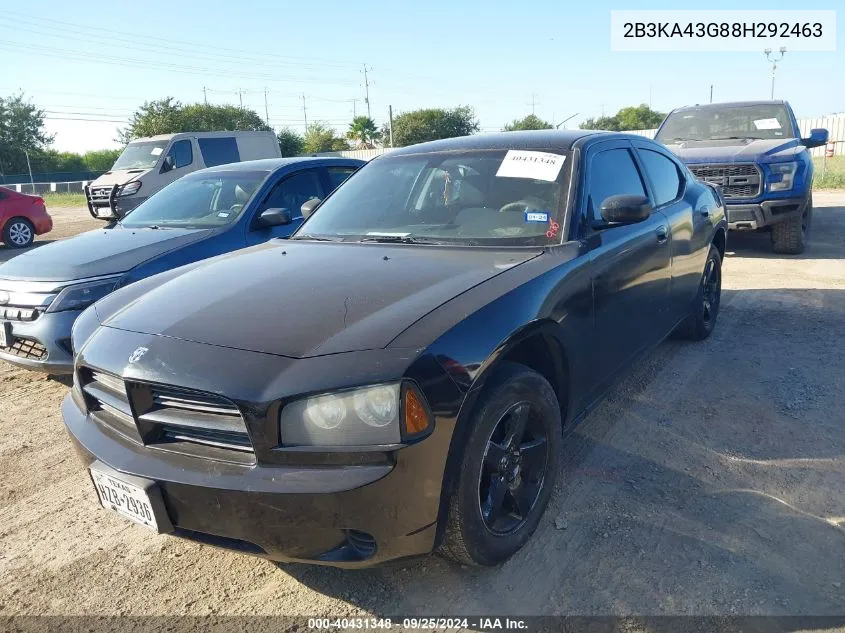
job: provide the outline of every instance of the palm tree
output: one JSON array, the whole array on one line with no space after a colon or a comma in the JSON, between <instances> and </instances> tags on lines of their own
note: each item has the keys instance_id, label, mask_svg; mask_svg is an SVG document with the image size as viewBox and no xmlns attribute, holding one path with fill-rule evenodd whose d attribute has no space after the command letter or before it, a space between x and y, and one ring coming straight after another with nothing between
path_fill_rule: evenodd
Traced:
<instances>
[{"instance_id":1,"label":"palm tree","mask_svg":"<svg viewBox=\"0 0 845 633\"><path fill-rule=\"evenodd\" d=\"M370 118L366 116L356 116L350 125L347 134L347 138L356 142L357 147L370 149L374 148L374 142L380 139L381 135L374 121Z\"/></svg>"}]
</instances>

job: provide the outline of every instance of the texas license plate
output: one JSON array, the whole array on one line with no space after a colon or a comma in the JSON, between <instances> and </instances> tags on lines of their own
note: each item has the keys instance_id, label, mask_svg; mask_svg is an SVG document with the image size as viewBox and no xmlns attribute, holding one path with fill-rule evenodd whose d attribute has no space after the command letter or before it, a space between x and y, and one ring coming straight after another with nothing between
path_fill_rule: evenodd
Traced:
<instances>
[{"instance_id":1,"label":"texas license plate","mask_svg":"<svg viewBox=\"0 0 845 633\"><path fill-rule=\"evenodd\" d=\"M11 324L8 322L0 322L0 347L11 347L12 342L11 329Z\"/></svg>"},{"instance_id":2,"label":"texas license plate","mask_svg":"<svg viewBox=\"0 0 845 633\"><path fill-rule=\"evenodd\" d=\"M124 481L119 478L92 468L90 472L98 495L103 507L116 511L123 516L158 532L158 525L153 511L153 507L148 494L144 489Z\"/></svg>"},{"instance_id":3,"label":"texas license plate","mask_svg":"<svg viewBox=\"0 0 845 633\"><path fill-rule=\"evenodd\" d=\"M108 207L101 207L96 209L96 213L98 217L105 218L109 218L113 217L113 211Z\"/></svg>"}]
</instances>

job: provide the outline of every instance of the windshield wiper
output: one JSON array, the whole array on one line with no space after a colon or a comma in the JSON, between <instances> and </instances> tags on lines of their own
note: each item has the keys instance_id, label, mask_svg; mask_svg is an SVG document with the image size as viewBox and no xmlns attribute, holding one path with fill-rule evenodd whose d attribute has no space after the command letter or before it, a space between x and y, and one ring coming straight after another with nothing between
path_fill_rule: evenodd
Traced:
<instances>
[{"instance_id":1,"label":"windshield wiper","mask_svg":"<svg viewBox=\"0 0 845 633\"><path fill-rule=\"evenodd\" d=\"M439 241L430 239L399 235L369 235L357 241L361 242L392 243L409 244L439 244Z\"/></svg>"},{"instance_id":2,"label":"windshield wiper","mask_svg":"<svg viewBox=\"0 0 845 633\"><path fill-rule=\"evenodd\" d=\"M333 242L342 241L342 238L338 237L332 237L320 235L306 234L299 234L289 238L292 240L302 240L325 241L329 241Z\"/></svg>"},{"instance_id":3,"label":"windshield wiper","mask_svg":"<svg viewBox=\"0 0 845 633\"><path fill-rule=\"evenodd\" d=\"M721 137L713 137L709 140L761 140L761 137L745 136L725 136Z\"/></svg>"}]
</instances>

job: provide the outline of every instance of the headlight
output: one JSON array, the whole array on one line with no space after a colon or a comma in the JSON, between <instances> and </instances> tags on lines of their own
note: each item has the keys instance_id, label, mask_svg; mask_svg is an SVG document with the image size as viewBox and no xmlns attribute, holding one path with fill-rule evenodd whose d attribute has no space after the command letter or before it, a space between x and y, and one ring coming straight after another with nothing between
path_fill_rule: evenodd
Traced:
<instances>
[{"instance_id":1,"label":"headlight","mask_svg":"<svg viewBox=\"0 0 845 633\"><path fill-rule=\"evenodd\" d=\"M280 416L281 444L288 446L341 447L390 445L402 443L403 437L418 436L428 431L431 423L430 416L415 388L411 384L392 383L321 395L295 401L283 407Z\"/></svg>"},{"instance_id":2,"label":"headlight","mask_svg":"<svg viewBox=\"0 0 845 633\"><path fill-rule=\"evenodd\" d=\"M797 162L788 162L784 163L776 163L767 165L771 174L769 188L770 191L784 191L792 189L795 175L798 166Z\"/></svg>"},{"instance_id":3,"label":"headlight","mask_svg":"<svg viewBox=\"0 0 845 633\"><path fill-rule=\"evenodd\" d=\"M77 310L85 308L116 289L120 276L116 276L91 282L73 285L64 288L49 306L47 312L55 312L67 310Z\"/></svg>"},{"instance_id":4,"label":"headlight","mask_svg":"<svg viewBox=\"0 0 845 633\"><path fill-rule=\"evenodd\" d=\"M141 187L142 183L139 181L134 181L127 184L120 188L119 192L117 193L117 197L123 197L133 195L137 193Z\"/></svg>"}]
</instances>

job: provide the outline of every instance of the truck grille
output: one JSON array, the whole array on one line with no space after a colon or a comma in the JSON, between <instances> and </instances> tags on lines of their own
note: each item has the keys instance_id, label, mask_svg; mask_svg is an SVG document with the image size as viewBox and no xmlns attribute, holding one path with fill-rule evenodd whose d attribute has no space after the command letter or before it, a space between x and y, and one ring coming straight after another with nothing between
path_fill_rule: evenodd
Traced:
<instances>
[{"instance_id":1,"label":"truck grille","mask_svg":"<svg viewBox=\"0 0 845 633\"><path fill-rule=\"evenodd\" d=\"M761 194L762 179L760 170L754 163L749 164L710 164L688 165L689 170L699 179L720 186L725 200L734 199L753 198Z\"/></svg>"},{"instance_id":2,"label":"truck grille","mask_svg":"<svg viewBox=\"0 0 845 633\"><path fill-rule=\"evenodd\" d=\"M93 203L101 202L102 203L108 203L112 194L113 186L109 186L105 187L95 187L90 189L90 198Z\"/></svg>"},{"instance_id":3,"label":"truck grille","mask_svg":"<svg viewBox=\"0 0 845 633\"><path fill-rule=\"evenodd\" d=\"M253 448L242 415L234 403L217 395L175 387L128 381L116 375L81 367L79 373L79 380L89 411L96 420L135 441L156 448L203 457L217 458L244 463L254 463Z\"/></svg>"}]
</instances>

